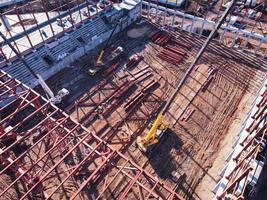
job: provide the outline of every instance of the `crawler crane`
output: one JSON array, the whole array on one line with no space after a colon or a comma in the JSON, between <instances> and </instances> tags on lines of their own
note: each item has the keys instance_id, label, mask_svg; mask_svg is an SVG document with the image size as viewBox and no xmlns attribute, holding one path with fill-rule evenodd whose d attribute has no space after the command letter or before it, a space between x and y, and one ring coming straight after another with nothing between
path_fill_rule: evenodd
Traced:
<instances>
[{"instance_id":1,"label":"crawler crane","mask_svg":"<svg viewBox=\"0 0 267 200\"><path fill-rule=\"evenodd\" d=\"M195 58L186 72L184 76L173 92L163 108L158 114L156 118L149 131L143 136L138 136L136 142L137 145L140 150L144 152L147 152L150 147L158 142L160 138L168 128L169 126L165 118L165 114L166 114L172 102L176 96L182 86L203 54L211 41L223 23L233 7L237 1L236 0L232 0L229 6L225 11L213 30L208 37Z\"/></svg>"},{"instance_id":2,"label":"crawler crane","mask_svg":"<svg viewBox=\"0 0 267 200\"><path fill-rule=\"evenodd\" d=\"M95 62L95 66L87 71L92 76L94 76L101 71L106 67L104 62L103 61L104 54L107 48L108 48L109 42L111 39L117 27L121 22L119 21L120 22L116 23L108 39L105 44L104 48L99 53ZM119 56L123 53L123 48L119 46L119 47L112 51L110 56L108 58L108 62L110 62Z\"/></svg>"}]
</instances>

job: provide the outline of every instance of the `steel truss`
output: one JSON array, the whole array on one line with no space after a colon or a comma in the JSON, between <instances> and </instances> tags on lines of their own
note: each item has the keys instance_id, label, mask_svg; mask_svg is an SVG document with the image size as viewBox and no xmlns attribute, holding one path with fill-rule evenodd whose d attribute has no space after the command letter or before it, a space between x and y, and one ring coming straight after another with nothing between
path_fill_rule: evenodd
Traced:
<instances>
[{"instance_id":1,"label":"steel truss","mask_svg":"<svg viewBox=\"0 0 267 200\"><path fill-rule=\"evenodd\" d=\"M108 199L112 197L118 199L148 199L152 198L163 199L182 199L176 193L131 160L118 151L109 146L106 142L75 121L68 115L43 98L37 93L2 71L0 73L0 111L1 117L0 140L1 178L0 191L0 198L7 198L8 195L15 199L34 199L38 198L45 199ZM6 181L6 188L1 185ZM7 182L4 178L11 178Z\"/></svg>"},{"instance_id":2,"label":"steel truss","mask_svg":"<svg viewBox=\"0 0 267 200\"><path fill-rule=\"evenodd\" d=\"M244 199L244 197L248 184L253 181L251 177L253 177L255 172L257 169L258 162L262 161L263 156L263 151L265 146L267 125L266 121L267 111L267 87L261 96L259 103L255 106L257 108L251 118L251 122L246 130L248 133L246 137L242 138L239 143L242 147L238 153L233 155L233 161L235 162L235 166L231 170L226 176L228 182L222 193L218 197L218 199L227 199L227 197L234 197L238 199Z\"/></svg>"},{"instance_id":3,"label":"steel truss","mask_svg":"<svg viewBox=\"0 0 267 200\"><path fill-rule=\"evenodd\" d=\"M74 105L70 106L67 110L77 121L87 127L94 125L97 120L102 122L105 121L105 126L96 132L99 137L111 144L119 145L121 150L125 150L129 145L129 141L133 139L138 133L146 128L153 115L157 111L164 100L151 92L159 86L159 84L153 80L149 79L145 85L142 85L140 79L142 80L150 77L153 74L145 72L146 73L139 74L129 79L125 79L122 81L111 81L110 77L105 78L98 84L89 91L85 93L75 101ZM129 99L125 105L122 101L123 96L127 96L129 94L132 87L136 87L137 92L129 97ZM113 118L112 113L117 113L118 120L112 120ZM119 113L115 110L119 107L121 108ZM136 134L132 135L130 129ZM126 132L121 130L127 128ZM135 128L130 128L132 124Z\"/></svg>"},{"instance_id":4,"label":"steel truss","mask_svg":"<svg viewBox=\"0 0 267 200\"><path fill-rule=\"evenodd\" d=\"M2 30L3 34L7 37L10 42L14 42L14 45L18 52L25 55L35 50L45 43L48 43L58 38L68 32L80 27L80 26L104 12L108 10L112 7L112 3L101 8L92 2L87 0L68 0L64 1L58 0L52 1L38 0L34 0L21 5L11 7L0 14L0 19L4 30ZM1 46L0 51L0 62L1 66L12 62L16 59L15 53L0 39ZM56 25L56 19L60 20L60 24L64 24L64 18L68 19L69 25L65 27ZM94 14L90 14L90 10L93 5L96 10ZM47 19L44 23L43 19Z\"/></svg>"}]
</instances>

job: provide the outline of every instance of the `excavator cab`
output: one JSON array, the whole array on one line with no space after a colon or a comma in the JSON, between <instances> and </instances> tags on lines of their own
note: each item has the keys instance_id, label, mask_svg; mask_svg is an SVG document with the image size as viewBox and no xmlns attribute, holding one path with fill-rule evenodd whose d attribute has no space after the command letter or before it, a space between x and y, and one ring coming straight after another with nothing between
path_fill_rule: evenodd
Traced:
<instances>
[{"instance_id":1,"label":"excavator cab","mask_svg":"<svg viewBox=\"0 0 267 200\"><path fill-rule=\"evenodd\" d=\"M148 133L143 136L138 136L136 142L137 146L141 151L145 153L149 151L154 144L158 143L159 140L165 131L168 129L169 125L164 118L163 114L161 113L160 113L152 125Z\"/></svg>"}]
</instances>

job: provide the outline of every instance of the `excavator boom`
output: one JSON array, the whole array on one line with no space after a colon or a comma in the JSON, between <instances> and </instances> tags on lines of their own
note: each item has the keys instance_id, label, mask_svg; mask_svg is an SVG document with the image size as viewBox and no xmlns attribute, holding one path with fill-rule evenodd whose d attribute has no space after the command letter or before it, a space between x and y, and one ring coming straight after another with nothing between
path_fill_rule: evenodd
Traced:
<instances>
[{"instance_id":1,"label":"excavator boom","mask_svg":"<svg viewBox=\"0 0 267 200\"><path fill-rule=\"evenodd\" d=\"M121 22L119 22L121 21L117 22L112 31L107 41L106 42L105 46L104 47L101 51L97 58L95 65L96 67L100 67L104 65L103 60L103 56L107 47L108 47L109 42L111 39L117 27Z\"/></svg>"},{"instance_id":2,"label":"excavator boom","mask_svg":"<svg viewBox=\"0 0 267 200\"><path fill-rule=\"evenodd\" d=\"M103 61L101 60L103 60L104 50L102 50L99 55L96 62L96 67L101 67L103 65Z\"/></svg>"}]
</instances>

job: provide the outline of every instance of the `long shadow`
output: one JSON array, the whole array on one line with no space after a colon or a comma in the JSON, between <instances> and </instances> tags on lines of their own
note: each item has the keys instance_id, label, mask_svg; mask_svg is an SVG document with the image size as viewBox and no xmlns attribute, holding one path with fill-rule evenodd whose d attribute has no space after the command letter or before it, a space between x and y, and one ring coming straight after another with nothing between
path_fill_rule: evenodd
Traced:
<instances>
[{"instance_id":1,"label":"long shadow","mask_svg":"<svg viewBox=\"0 0 267 200\"><path fill-rule=\"evenodd\" d=\"M181 166L177 165L175 157L178 149L185 154L187 158L193 161L197 166L204 174L209 176L212 180L216 182L216 179L211 175L208 172L198 161L193 158L189 151L183 148L184 144L179 135L170 129L168 129L162 136L157 144L153 146L149 149L149 153L147 153L148 160L150 165L153 169L157 175L159 177L163 179L171 179L175 183L175 187L174 187L177 192L182 192L186 199L201 199L195 192L196 186L197 184L190 183L190 180L187 180L186 172L180 171ZM175 177L173 176L177 173L181 176L175 182Z\"/></svg>"},{"instance_id":2,"label":"long shadow","mask_svg":"<svg viewBox=\"0 0 267 200\"><path fill-rule=\"evenodd\" d=\"M172 178L172 172L176 171L176 167L174 161L173 163L174 158L170 151L175 150L181 149L183 145L182 141L176 133L169 129L166 130L168 131L165 131L157 144L153 146L149 149L148 158L149 156L149 162L151 166L155 171L159 177L165 179Z\"/></svg>"}]
</instances>

